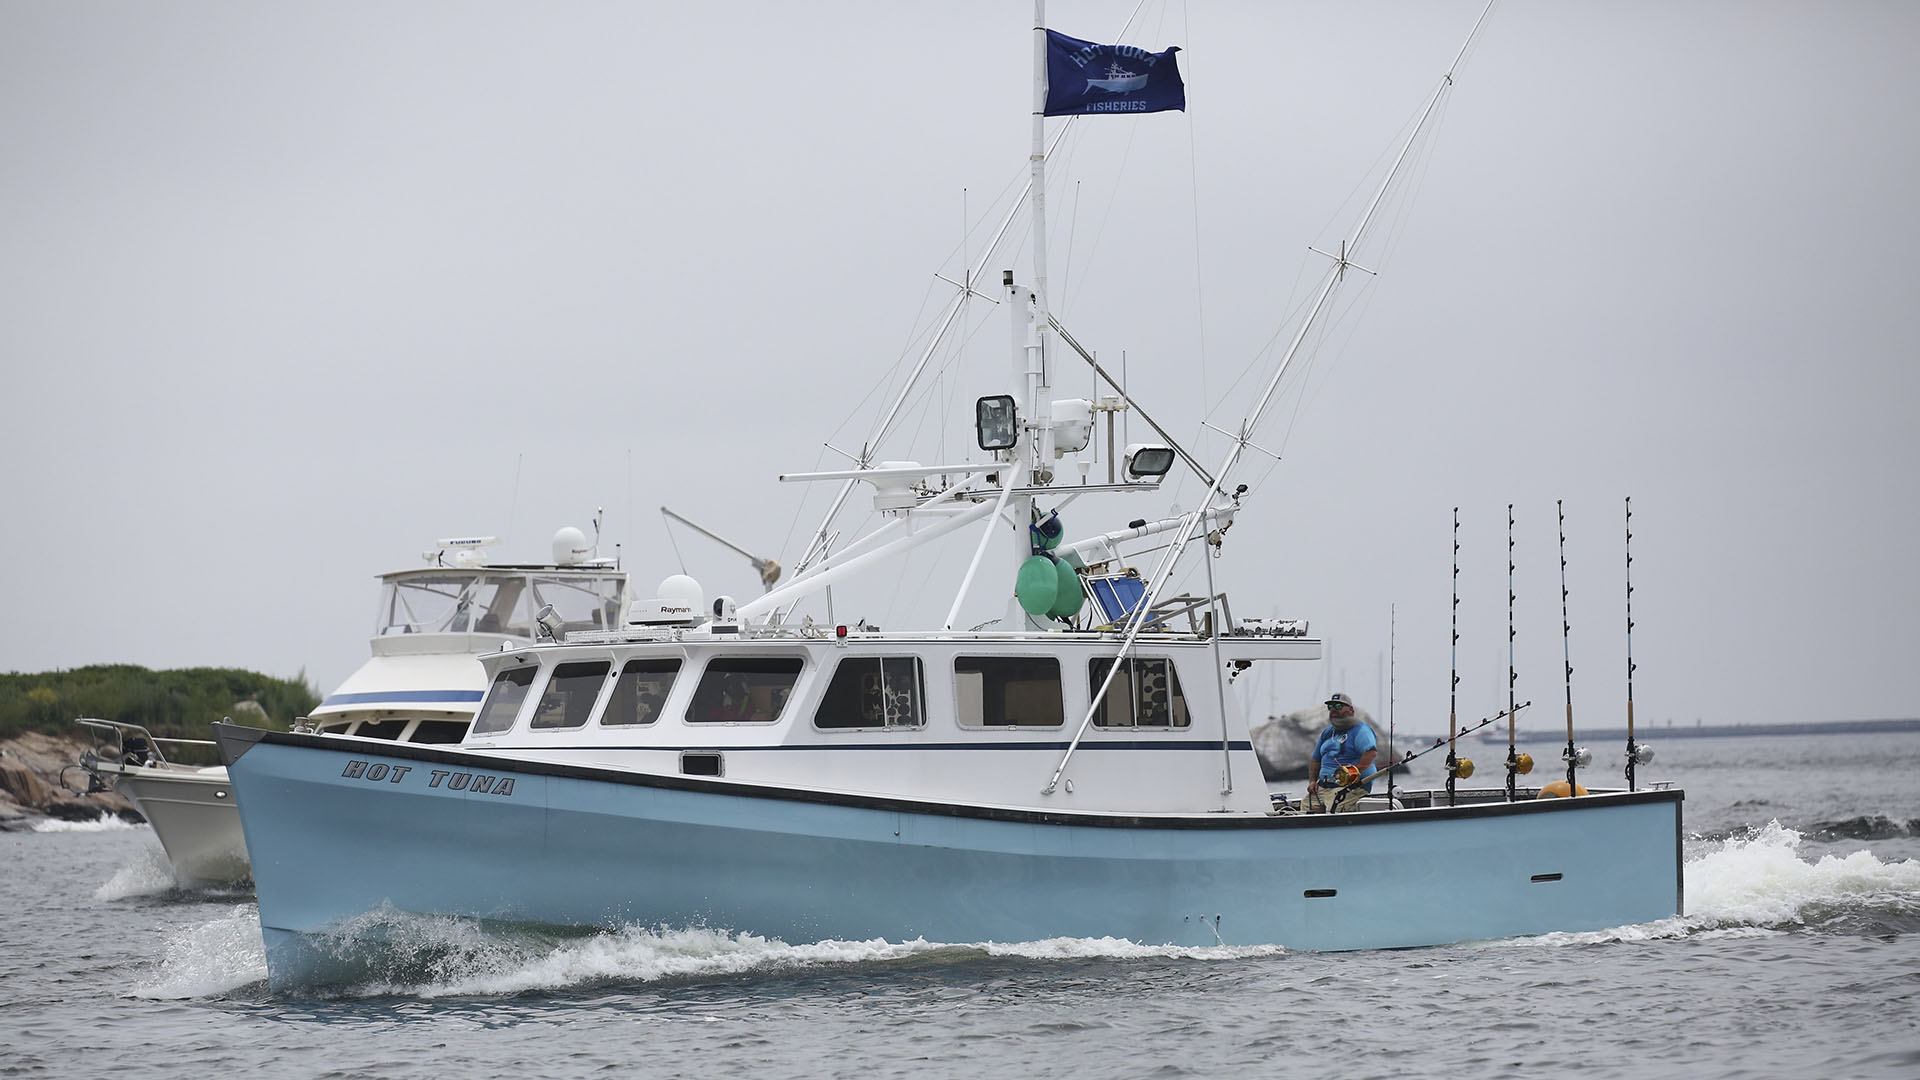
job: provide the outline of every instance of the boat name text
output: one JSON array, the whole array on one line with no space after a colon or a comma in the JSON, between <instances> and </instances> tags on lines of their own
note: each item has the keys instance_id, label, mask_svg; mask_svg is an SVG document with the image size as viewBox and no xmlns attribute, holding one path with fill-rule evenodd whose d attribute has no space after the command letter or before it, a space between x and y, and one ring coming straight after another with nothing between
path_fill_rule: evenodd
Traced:
<instances>
[{"instance_id":1,"label":"boat name text","mask_svg":"<svg viewBox=\"0 0 1920 1080\"><path fill-rule=\"evenodd\" d=\"M481 794L513 796L515 781L510 777L496 777L486 774L435 769L429 771L426 787ZM346 778L377 782L400 783L413 770L412 766L368 762L355 759L348 762L341 775Z\"/></svg>"}]
</instances>

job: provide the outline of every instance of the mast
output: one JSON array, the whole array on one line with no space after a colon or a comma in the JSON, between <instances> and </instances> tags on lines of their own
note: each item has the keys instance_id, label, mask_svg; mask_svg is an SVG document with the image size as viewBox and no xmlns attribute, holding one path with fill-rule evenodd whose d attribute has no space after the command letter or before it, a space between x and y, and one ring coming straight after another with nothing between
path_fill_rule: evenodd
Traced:
<instances>
[{"instance_id":1,"label":"mast","mask_svg":"<svg viewBox=\"0 0 1920 1080\"><path fill-rule=\"evenodd\" d=\"M1147 576L1146 597L1158 597L1171 579L1190 542L1205 534L1199 523L1218 498L1236 499L1239 492L1228 487L1233 471L1252 442L1253 434L1277 393L1281 383L1349 269L1372 272L1352 261L1378 210L1453 82L1453 76L1492 9L1490 1L1432 94L1372 198L1348 237L1342 241L1338 255L1323 253L1333 260L1278 366L1243 419L1219 468L1213 470L1214 483L1161 557L1153 573ZM1097 711L1097 704L1119 670L1118 660L1129 655L1147 620L1149 604L1142 602L1132 613L1107 681L1094 694L1095 705L1087 710L1042 793L1052 794Z\"/></svg>"}]
</instances>

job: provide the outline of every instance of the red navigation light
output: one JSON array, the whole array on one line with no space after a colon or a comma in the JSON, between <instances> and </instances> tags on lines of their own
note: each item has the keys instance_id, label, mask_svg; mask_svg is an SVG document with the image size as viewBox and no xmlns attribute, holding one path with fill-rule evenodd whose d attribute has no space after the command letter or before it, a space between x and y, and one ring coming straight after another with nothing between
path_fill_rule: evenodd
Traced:
<instances>
[{"instance_id":1,"label":"red navigation light","mask_svg":"<svg viewBox=\"0 0 1920 1080\"><path fill-rule=\"evenodd\" d=\"M837 638L843 639L848 636L848 627L845 625L837 625L835 630Z\"/></svg>"}]
</instances>

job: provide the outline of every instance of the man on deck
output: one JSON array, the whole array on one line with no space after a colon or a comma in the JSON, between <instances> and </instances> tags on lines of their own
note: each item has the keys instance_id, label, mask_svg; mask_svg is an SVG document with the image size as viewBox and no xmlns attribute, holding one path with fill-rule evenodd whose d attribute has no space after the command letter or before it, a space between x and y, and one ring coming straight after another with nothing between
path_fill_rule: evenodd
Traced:
<instances>
[{"instance_id":1,"label":"man on deck","mask_svg":"<svg viewBox=\"0 0 1920 1080\"><path fill-rule=\"evenodd\" d=\"M1342 692L1335 692L1326 702L1330 721L1317 740L1309 766L1307 792L1302 804L1308 813L1339 813L1356 809L1361 799L1370 792L1378 741L1369 725L1359 722L1352 700Z\"/></svg>"}]
</instances>

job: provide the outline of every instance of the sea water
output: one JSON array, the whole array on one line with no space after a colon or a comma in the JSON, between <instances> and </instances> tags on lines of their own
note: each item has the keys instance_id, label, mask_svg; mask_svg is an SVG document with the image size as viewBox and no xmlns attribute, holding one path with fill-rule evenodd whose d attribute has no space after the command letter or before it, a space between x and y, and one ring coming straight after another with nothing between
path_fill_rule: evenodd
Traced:
<instances>
[{"instance_id":1,"label":"sea water","mask_svg":"<svg viewBox=\"0 0 1920 1080\"><path fill-rule=\"evenodd\" d=\"M1920 736L1659 739L1657 760L1640 775L1686 788L1686 912L1674 919L1601 931L1381 952L1310 954L1275 948L1160 948L1118 940L788 943L718 928L632 926L612 934L483 929L466 922L376 911L365 918L389 954L375 981L324 996L270 994L249 890L177 891L155 840L145 827L48 825L46 831L0 834L0 900L8 916L0 936L0 1076L201 1076L235 1074L391 1077L695 1076L700 1077L1336 1077L1469 1076L1920 1077L1920 783ZM1521 746L1556 770L1557 747L1544 738ZM1485 776L1506 753L1503 745L1474 748Z\"/></svg>"}]
</instances>

